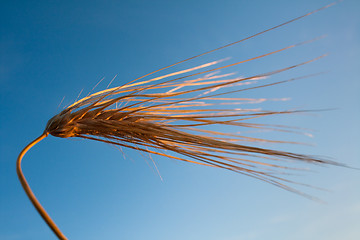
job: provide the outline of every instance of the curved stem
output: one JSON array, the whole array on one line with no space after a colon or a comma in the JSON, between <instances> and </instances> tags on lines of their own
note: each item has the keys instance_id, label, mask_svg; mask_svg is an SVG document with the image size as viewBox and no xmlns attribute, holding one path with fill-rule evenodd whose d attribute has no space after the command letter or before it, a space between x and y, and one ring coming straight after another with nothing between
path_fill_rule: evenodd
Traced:
<instances>
[{"instance_id":1,"label":"curved stem","mask_svg":"<svg viewBox=\"0 0 360 240\"><path fill-rule=\"evenodd\" d=\"M44 132L44 133L26 146L20 153L17 159L16 170L17 170L17 174L23 188L33 205L41 216L57 237L62 240L67 240L66 236L62 233L55 223L47 213L35 196L25 178L22 171L21 166L21 162L23 157L28 150L43 139L48 136L48 132Z\"/></svg>"}]
</instances>

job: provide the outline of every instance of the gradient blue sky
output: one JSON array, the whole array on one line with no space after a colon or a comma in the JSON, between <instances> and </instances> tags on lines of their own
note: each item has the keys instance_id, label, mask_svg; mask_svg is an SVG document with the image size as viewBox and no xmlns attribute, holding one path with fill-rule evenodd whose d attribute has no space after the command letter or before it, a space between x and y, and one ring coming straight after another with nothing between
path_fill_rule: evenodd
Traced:
<instances>
[{"instance_id":1,"label":"gradient blue sky","mask_svg":"<svg viewBox=\"0 0 360 240\"><path fill-rule=\"evenodd\" d=\"M204 1L23 1L1 1L0 12L0 133L0 240L56 239L30 203L18 181L15 170L16 156L25 145L42 133L47 121L63 107L73 102L83 88L86 94L104 76L104 82L96 90L101 90L118 73L117 79L112 85L119 85L163 66L242 38L328 4L329 0L268 1L264 0L244 1L238 0ZM336 167L318 168L295 179L331 190L327 192L311 189L301 189L324 200L327 204L315 202L264 183L232 172L177 162L172 160L154 157L163 178L162 182L148 159L135 151L125 151L126 158L117 148L96 142L49 137L32 149L24 158L23 170L37 197L69 239L123 239L192 240L323 239L332 240L339 239L356 240L360 238L360 171ZM308 116L299 115L284 119L268 120L314 129L316 137L289 136L301 141L307 141L316 147L290 146L286 150L327 156L351 166L360 167L360 103L360 0L346 0L340 4L295 23L223 51L183 65L187 67L228 56L234 59L242 59L325 34L327 38L260 61L241 65L233 69L243 76L278 68L329 53L327 58L283 75L284 77L326 71L330 72L313 78L251 93L258 97L292 97L292 102L278 103L280 108L299 107L307 109L335 108L335 110ZM65 95L62 107L57 107Z\"/></svg>"}]
</instances>

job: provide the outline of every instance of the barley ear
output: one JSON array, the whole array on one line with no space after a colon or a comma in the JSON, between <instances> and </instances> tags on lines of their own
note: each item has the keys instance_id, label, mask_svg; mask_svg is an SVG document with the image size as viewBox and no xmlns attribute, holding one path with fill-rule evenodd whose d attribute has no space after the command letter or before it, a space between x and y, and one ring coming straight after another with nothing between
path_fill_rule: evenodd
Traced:
<instances>
[{"instance_id":1,"label":"barley ear","mask_svg":"<svg viewBox=\"0 0 360 240\"><path fill-rule=\"evenodd\" d=\"M21 166L22 159L28 150L38 143L46 137L47 137L49 133L48 132L44 132L43 134L34 140L25 147L20 153L17 159L16 170L17 170L17 174L23 188L33 205L41 216L57 237L62 240L67 240L66 236L64 235L42 206L32 191L22 171Z\"/></svg>"}]
</instances>

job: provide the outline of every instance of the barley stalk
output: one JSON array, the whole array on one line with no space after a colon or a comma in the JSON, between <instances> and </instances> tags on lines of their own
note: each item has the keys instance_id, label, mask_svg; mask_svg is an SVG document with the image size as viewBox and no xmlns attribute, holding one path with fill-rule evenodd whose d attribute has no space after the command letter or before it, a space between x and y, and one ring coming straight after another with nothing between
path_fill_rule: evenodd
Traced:
<instances>
[{"instance_id":1,"label":"barley stalk","mask_svg":"<svg viewBox=\"0 0 360 240\"><path fill-rule=\"evenodd\" d=\"M299 67L319 59L323 56L273 71L242 78L228 78L231 74L218 74L217 71L278 53L303 44L307 42L292 45L249 59L217 67L223 60L216 61L147 80L139 80L159 71L247 40L283 26L334 5L334 3L243 39L165 67L136 79L124 85L94 93L75 102L49 120L43 134L24 148L18 157L17 164L17 174L26 193L34 206L44 220L59 239L67 239L41 205L31 190L22 172L21 163L24 154L32 147L50 134L56 137L66 138L75 137L94 140L187 162L225 169L256 178L290 191L311 197L287 185L294 182L279 176L291 170L301 170L284 163L291 162L304 162L318 164L340 164L316 157L307 155L254 146L251 144L259 142L296 144L295 142L274 140L251 137L240 134L217 131L213 127L220 126L239 127L245 129L269 129L278 131L291 132L296 130L285 126L251 123L250 120L275 115L284 115L305 112L297 110L273 111L256 109L236 108L230 109L222 106L226 105L249 104L261 103L272 99L257 99L233 97L229 97L230 94L281 84L310 76L304 76L266 84L254 85L265 78Z\"/></svg>"}]
</instances>

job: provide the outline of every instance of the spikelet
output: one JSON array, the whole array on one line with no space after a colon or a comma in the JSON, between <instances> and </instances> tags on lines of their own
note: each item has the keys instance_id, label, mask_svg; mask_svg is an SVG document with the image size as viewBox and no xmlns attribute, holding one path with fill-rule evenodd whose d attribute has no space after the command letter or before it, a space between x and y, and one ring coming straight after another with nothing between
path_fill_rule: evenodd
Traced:
<instances>
[{"instance_id":1,"label":"spikelet","mask_svg":"<svg viewBox=\"0 0 360 240\"><path fill-rule=\"evenodd\" d=\"M342 165L331 161L312 156L267 148L259 147L256 143L297 143L293 142L257 138L235 133L240 129L268 129L289 132L294 130L286 126L255 123L251 120L274 115L284 115L305 112L297 110L269 111L258 108L240 108L245 104L252 104L261 103L272 99L263 99L241 98L240 92L277 85L309 76L304 76L276 82L264 82L269 77L312 62L319 59L323 56L276 70L247 77L235 77L230 73L220 74L219 71L242 63L269 56L308 42L292 45L249 59L229 64L223 65L224 60L215 61L147 80L138 81L152 74L165 69L252 38L300 19L332 5L331 4L324 7L241 40L193 57L153 72L121 86L108 89L94 93L75 102L49 120L43 134L25 147L18 157L17 166L17 172L22 186L35 207L46 222L59 239L67 239L42 207L31 190L21 170L21 160L25 153L35 144L50 134L56 137L66 138L75 137L99 141L148 153L163 156L177 160L225 169L259 179L287 190L311 197L288 185L293 182L280 176L294 170L301 170L290 163L304 163ZM223 131L223 128L231 129L231 132Z\"/></svg>"},{"instance_id":2,"label":"spikelet","mask_svg":"<svg viewBox=\"0 0 360 240\"><path fill-rule=\"evenodd\" d=\"M99 141L188 162L226 169L257 178L288 190L300 193L283 182L291 182L278 176L285 170L294 170L298 169L281 163L288 160L322 164L336 164L326 160L311 156L255 146L252 144L257 142L282 143L295 143L287 141L279 141L250 137L234 133L239 128L271 129L279 131L291 131L285 126L273 126L265 124L252 123L251 119L274 115L291 114L304 111L266 111L261 109L225 108L224 105L235 105L264 102L268 99L255 99L227 97L227 95L253 89L267 87L298 79L296 78L265 84L256 84L268 77L309 63L321 57L273 71L244 78L226 78L232 74L215 74L221 69L225 68L280 52L304 43L293 45L246 60L218 67L213 67L224 60L212 62L159 77L139 82L131 82L127 84L95 93L77 101L49 120L46 127L45 132L57 137L77 137ZM231 133L212 130L221 126L231 126Z\"/></svg>"}]
</instances>

